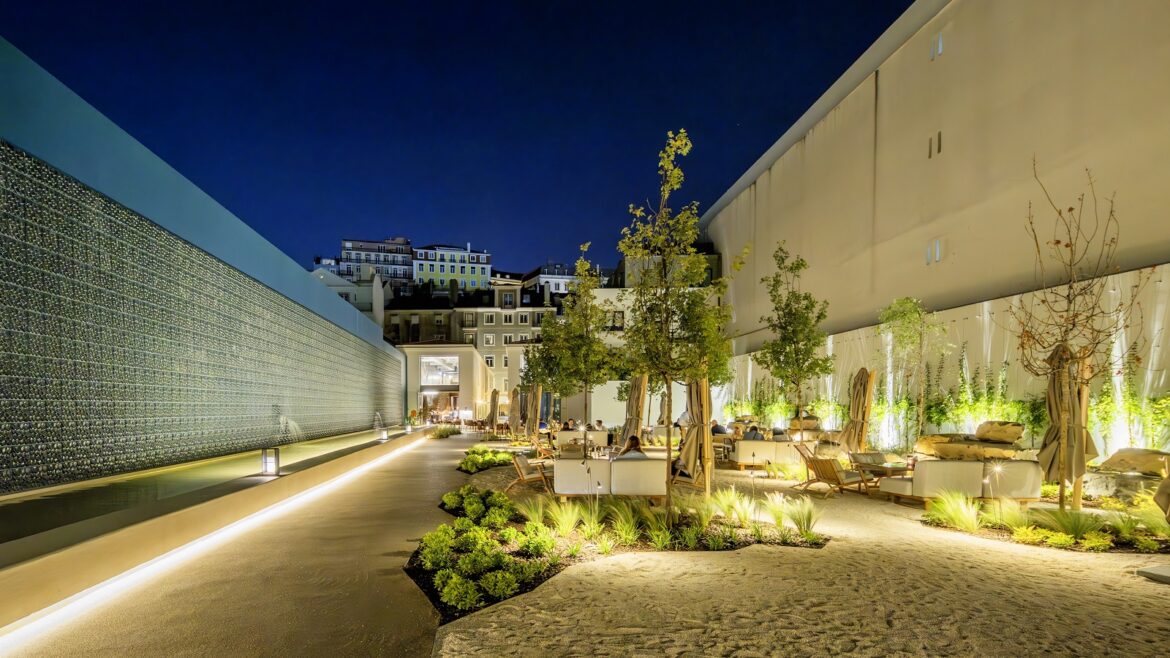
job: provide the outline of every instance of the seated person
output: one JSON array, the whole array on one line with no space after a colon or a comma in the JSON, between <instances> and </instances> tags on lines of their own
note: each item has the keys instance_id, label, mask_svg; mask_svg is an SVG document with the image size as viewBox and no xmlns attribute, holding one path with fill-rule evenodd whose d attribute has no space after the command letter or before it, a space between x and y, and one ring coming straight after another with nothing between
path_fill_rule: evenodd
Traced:
<instances>
[{"instance_id":1,"label":"seated person","mask_svg":"<svg viewBox=\"0 0 1170 658\"><path fill-rule=\"evenodd\" d=\"M764 440L764 435L759 431L758 426L752 425L742 438L745 440Z\"/></svg>"},{"instance_id":2,"label":"seated person","mask_svg":"<svg viewBox=\"0 0 1170 658\"><path fill-rule=\"evenodd\" d=\"M606 431L606 428L602 420L596 420L594 424L594 431Z\"/></svg>"},{"instance_id":3,"label":"seated person","mask_svg":"<svg viewBox=\"0 0 1170 658\"><path fill-rule=\"evenodd\" d=\"M788 441L790 440L785 429L778 427L774 427L772 430L772 441Z\"/></svg>"},{"instance_id":4,"label":"seated person","mask_svg":"<svg viewBox=\"0 0 1170 658\"><path fill-rule=\"evenodd\" d=\"M632 434L627 440L625 445L619 454L615 459L648 459L647 455L642 451L640 439Z\"/></svg>"},{"instance_id":5,"label":"seated person","mask_svg":"<svg viewBox=\"0 0 1170 658\"><path fill-rule=\"evenodd\" d=\"M712 418L711 425L711 429L710 431L712 435L727 435L732 434L726 427L722 425L716 420Z\"/></svg>"}]
</instances>

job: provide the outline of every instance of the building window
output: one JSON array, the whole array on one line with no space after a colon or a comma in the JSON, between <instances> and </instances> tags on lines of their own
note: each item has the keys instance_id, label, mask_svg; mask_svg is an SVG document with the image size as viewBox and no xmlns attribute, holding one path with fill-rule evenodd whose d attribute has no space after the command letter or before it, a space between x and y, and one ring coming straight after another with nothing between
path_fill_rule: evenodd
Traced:
<instances>
[{"instance_id":1,"label":"building window","mask_svg":"<svg viewBox=\"0 0 1170 658\"><path fill-rule=\"evenodd\" d=\"M443 326L445 321L444 322L444 317L440 315L436 315L434 319L434 324L437 326Z\"/></svg>"},{"instance_id":2,"label":"building window","mask_svg":"<svg viewBox=\"0 0 1170 658\"><path fill-rule=\"evenodd\" d=\"M519 313L519 324L524 325L529 325L529 313Z\"/></svg>"},{"instance_id":3,"label":"building window","mask_svg":"<svg viewBox=\"0 0 1170 658\"><path fill-rule=\"evenodd\" d=\"M529 340L529 334L523 333L517 335L517 340L521 342L525 342Z\"/></svg>"},{"instance_id":4,"label":"building window","mask_svg":"<svg viewBox=\"0 0 1170 658\"><path fill-rule=\"evenodd\" d=\"M618 330L624 329L624 311L614 311L609 314L609 325L611 329Z\"/></svg>"},{"instance_id":5,"label":"building window","mask_svg":"<svg viewBox=\"0 0 1170 658\"><path fill-rule=\"evenodd\" d=\"M484 325L495 325L495 313L486 313L484 316Z\"/></svg>"},{"instance_id":6,"label":"building window","mask_svg":"<svg viewBox=\"0 0 1170 658\"><path fill-rule=\"evenodd\" d=\"M460 274L466 274L466 267L465 265L461 265L460 268Z\"/></svg>"},{"instance_id":7,"label":"building window","mask_svg":"<svg viewBox=\"0 0 1170 658\"><path fill-rule=\"evenodd\" d=\"M471 333L464 333L464 342L468 344L474 344L475 340L475 334Z\"/></svg>"},{"instance_id":8,"label":"building window","mask_svg":"<svg viewBox=\"0 0 1170 658\"><path fill-rule=\"evenodd\" d=\"M495 342L494 340L495 336L492 334L483 334L483 342L484 346L494 346Z\"/></svg>"},{"instance_id":9,"label":"building window","mask_svg":"<svg viewBox=\"0 0 1170 658\"><path fill-rule=\"evenodd\" d=\"M508 368L509 364L509 358L506 354L503 357L503 366ZM505 389L507 388L505 385Z\"/></svg>"},{"instance_id":10,"label":"building window","mask_svg":"<svg viewBox=\"0 0 1170 658\"><path fill-rule=\"evenodd\" d=\"M445 286L446 284L446 279L444 278L440 278L439 281L440 286Z\"/></svg>"},{"instance_id":11,"label":"building window","mask_svg":"<svg viewBox=\"0 0 1170 658\"><path fill-rule=\"evenodd\" d=\"M429 271L433 273L434 271L435 273L435 266L432 262L430 265L429 263Z\"/></svg>"},{"instance_id":12,"label":"building window","mask_svg":"<svg viewBox=\"0 0 1170 658\"><path fill-rule=\"evenodd\" d=\"M505 313L503 316L503 324L508 325L513 324L513 320L514 318L513 314L509 313Z\"/></svg>"},{"instance_id":13,"label":"building window","mask_svg":"<svg viewBox=\"0 0 1170 658\"><path fill-rule=\"evenodd\" d=\"M503 295L503 303L508 306L514 305L514 301L515 297L513 292L504 292Z\"/></svg>"},{"instance_id":14,"label":"building window","mask_svg":"<svg viewBox=\"0 0 1170 658\"><path fill-rule=\"evenodd\" d=\"M431 385L447 386L459 384L459 356L421 356L420 361L420 385Z\"/></svg>"},{"instance_id":15,"label":"building window","mask_svg":"<svg viewBox=\"0 0 1170 658\"><path fill-rule=\"evenodd\" d=\"M473 288L477 287L477 281L475 280L471 280L470 282L470 286Z\"/></svg>"},{"instance_id":16,"label":"building window","mask_svg":"<svg viewBox=\"0 0 1170 658\"><path fill-rule=\"evenodd\" d=\"M459 262L464 263L466 262L466 256L462 254L461 254L459 258Z\"/></svg>"},{"instance_id":17,"label":"building window","mask_svg":"<svg viewBox=\"0 0 1170 658\"><path fill-rule=\"evenodd\" d=\"M494 355L485 355L484 357L486 365L490 368L494 367Z\"/></svg>"},{"instance_id":18,"label":"building window","mask_svg":"<svg viewBox=\"0 0 1170 658\"><path fill-rule=\"evenodd\" d=\"M507 345L512 343L512 334L503 334L503 345Z\"/></svg>"},{"instance_id":19,"label":"building window","mask_svg":"<svg viewBox=\"0 0 1170 658\"><path fill-rule=\"evenodd\" d=\"M441 273L445 273L445 265L441 264L439 266L439 272Z\"/></svg>"}]
</instances>

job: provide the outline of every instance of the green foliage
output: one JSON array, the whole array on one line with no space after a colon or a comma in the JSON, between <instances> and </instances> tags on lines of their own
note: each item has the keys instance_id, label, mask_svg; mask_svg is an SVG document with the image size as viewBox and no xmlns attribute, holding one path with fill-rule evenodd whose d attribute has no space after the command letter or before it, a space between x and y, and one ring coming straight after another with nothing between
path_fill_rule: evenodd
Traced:
<instances>
[{"instance_id":1,"label":"green foliage","mask_svg":"<svg viewBox=\"0 0 1170 658\"><path fill-rule=\"evenodd\" d=\"M441 592L456 574L453 569L442 569L437 571L432 578L432 582L436 590Z\"/></svg>"},{"instance_id":2,"label":"green foliage","mask_svg":"<svg viewBox=\"0 0 1170 658\"><path fill-rule=\"evenodd\" d=\"M515 504L519 512L527 521L539 523L543 523L546 514L546 510L551 500L549 496L542 494L522 499Z\"/></svg>"},{"instance_id":3,"label":"green foliage","mask_svg":"<svg viewBox=\"0 0 1170 658\"><path fill-rule=\"evenodd\" d=\"M455 532L458 534L464 533L476 527L475 522L468 518L464 517L456 518L452 525Z\"/></svg>"},{"instance_id":4,"label":"green foliage","mask_svg":"<svg viewBox=\"0 0 1170 658\"><path fill-rule=\"evenodd\" d=\"M473 579L488 571L499 568L503 564L505 555L496 545L488 547L478 547L473 551L463 554L456 562L456 570L462 577Z\"/></svg>"},{"instance_id":5,"label":"green foliage","mask_svg":"<svg viewBox=\"0 0 1170 658\"><path fill-rule=\"evenodd\" d=\"M463 501L463 511L466 517L474 521L478 521L486 512L487 508L480 497L475 494L469 494L464 496Z\"/></svg>"},{"instance_id":6,"label":"green foliage","mask_svg":"<svg viewBox=\"0 0 1170 658\"><path fill-rule=\"evenodd\" d=\"M455 533L454 529L446 525L441 525L436 530L423 535L419 559L424 568L431 571L435 571L449 567L454 563L454 549Z\"/></svg>"},{"instance_id":7,"label":"green foliage","mask_svg":"<svg viewBox=\"0 0 1170 658\"><path fill-rule=\"evenodd\" d=\"M457 536L452 544L455 549L461 552L470 552L478 550L485 550L496 547L497 542L489 529L478 527L473 527L465 532Z\"/></svg>"},{"instance_id":8,"label":"green foliage","mask_svg":"<svg viewBox=\"0 0 1170 658\"><path fill-rule=\"evenodd\" d=\"M651 544L656 550L662 551L671 550L673 539L673 535L670 529L664 528L656 528L658 529L649 530L647 534L649 540Z\"/></svg>"},{"instance_id":9,"label":"green foliage","mask_svg":"<svg viewBox=\"0 0 1170 658\"><path fill-rule=\"evenodd\" d=\"M770 516L774 524L777 528L781 528L784 524L787 512L788 505L788 501L784 494L777 492L768 492L761 506L765 513Z\"/></svg>"},{"instance_id":10,"label":"green foliage","mask_svg":"<svg viewBox=\"0 0 1170 658\"><path fill-rule=\"evenodd\" d=\"M705 534L705 542L709 550L724 550L728 548L734 548L737 542L737 538L733 529L725 526L712 526Z\"/></svg>"},{"instance_id":11,"label":"green foliage","mask_svg":"<svg viewBox=\"0 0 1170 658\"><path fill-rule=\"evenodd\" d=\"M527 522L525 526L524 534L519 543L519 551L532 557L543 557L553 552L556 541L550 529L542 524Z\"/></svg>"},{"instance_id":12,"label":"green foliage","mask_svg":"<svg viewBox=\"0 0 1170 658\"><path fill-rule=\"evenodd\" d=\"M547 563L542 560L527 560L515 559L506 564L506 570L513 575L516 581L521 584L528 583L535 579L543 573L547 567Z\"/></svg>"},{"instance_id":13,"label":"green foliage","mask_svg":"<svg viewBox=\"0 0 1170 658\"><path fill-rule=\"evenodd\" d=\"M944 335L944 328L935 314L927 312L921 301L911 297L897 298L879 313L879 334L889 336L891 356L896 378L903 386L903 396L913 399L916 416L915 421L910 428L911 436L915 437L922 434L922 421L925 417L927 365L926 354ZM917 409L923 409L923 415L917 413ZM911 397L909 390L915 391Z\"/></svg>"},{"instance_id":14,"label":"green foliage","mask_svg":"<svg viewBox=\"0 0 1170 658\"><path fill-rule=\"evenodd\" d=\"M1080 541L1080 546L1083 550L1091 552L1103 552L1108 550L1113 547L1113 541L1111 536L1101 532L1093 531L1085 534Z\"/></svg>"},{"instance_id":15,"label":"green foliage","mask_svg":"<svg viewBox=\"0 0 1170 658\"><path fill-rule=\"evenodd\" d=\"M648 536L664 530L669 530L672 524L670 517L666 510L659 508L653 508L646 506L641 506L640 509L642 519L642 523L646 530Z\"/></svg>"},{"instance_id":16,"label":"green foliage","mask_svg":"<svg viewBox=\"0 0 1170 658\"><path fill-rule=\"evenodd\" d=\"M581 528L582 534L585 539L591 539L599 534L604 527L604 515L601 506L596 498L591 498L580 505L580 510Z\"/></svg>"},{"instance_id":17,"label":"green foliage","mask_svg":"<svg viewBox=\"0 0 1170 658\"><path fill-rule=\"evenodd\" d=\"M1069 534L1058 532L1051 532L1044 541L1046 545L1055 548L1068 549L1074 547L1077 542L1076 538Z\"/></svg>"},{"instance_id":18,"label":"green foliage","mask_svg":"<svg viewBox=\"0 0 1170 658\"><path fill-rule=\"evenodd\" d=\"M686 526L676 527L677 540L677 544L686 550L696 550L699 546L699 544L704 532L704 528L696 525L688 525Z\"/></svg>"},{"instance_id":19,"label":"green foliage","mask_svg":"<svg viewBox=\"0 0 1170 658\"><path fill-rule=\"evenodd\" d=\"M1059 484L1054 482L1044 482L1041 486L1041 498L1048 499L1056 499L1059 494Z\"/></svg>"},{"instance_id":20,"label":"green foliage","mask_svg":"<svg viewBox=\"0 0 1170 658\"><path fill-rule=\"evenodd\" d=\"M755 501L749 496L745 494L739 493L735 497L730 506L731 515L735 520L736 525L741 528L745 528L754 521L754 517L756 509Z\"/></svg>"},{"instance_id":21,"label":"green foliage","mask_svg":"<svg viewBox=\"0 0 1170 658\"><path fill-rule=\"evenodd\" d=\"M566 548L565 555L571 558L575 558L579 556L580 553L583 548L583 543L580 541L575 541Z\"/></svg>"},{"instance_id":22,"label":"green foliage","mask_svg":"<svg viewBox=\"0 0 1170 658\"><path fill-rule=\"evenodd\" d=\"M1105 447L1105 454L1109 454L1114 447L1135 447L1165 449L1170 443L1170 395L1159 397L1145 397L1138 376L1142 370L1137 350L1138 346L1134 343L1127 351L1122 364L1120 381L1116 384L1108 380L1103 383L1099 392L1089 404L1090 432L1101 437ZM1122 435L1114 436L1115 430L1120 430Z\"/></svg>"},{"instance_id":23,"label":"green foliage","mask_svg":"<svg viewBox=\"0 0 1170 658\"><path fill-rule=\"evenodd\" d=\"M461 429L455 425L440 425L433 430L431 434L431 438L438 439L443 439L458 435L461 433Z\"/></svg>"},{"instance_id":24,"label":"green foliage","mask_svg":"<svg viewBox=\"0 0 1170 658\"><path fill-rule=\"evenodd\" d=\"M609 505L608 516L613 531L619 544L627 546L637 543L641 536L641 530L639 526L639 511L629 501L621 500Z\"/></svg>"},{"instance_id":25,"label":"green foliage","mask_svg":"<svg viewBox=\"0 0 1170 658\"><path fill-rule=\"evenodd\" d=\"M1007 498L999 498L999 499L985 503L982 512L983 526L1004 529L1013 531L1018 528L1030 525L1029 513L1015 500Z\"/></svg>"},{"instance_id":26,"label":"green foliage","mask_svg":"<svg viewBox=\"0 0 1170 658\"><path fill-rule=\"evenodd\" d=\"M460 509L462 505L463 495L458 491L449 491L442 496L442 502L445 508L452 511Z\"/></svg>"},{"instance_id":27,"label":"green foliage","mask_svg":"<svg viewBox=\"0 0 1170 658\"><path fill-rule=\"evenodd\" d=\"M1042 527L1055 532L1072 536L1074 540L1081 540L1088 532L1097 532L1105 525L1105 521L1101 516L1092 513L1068 510L1039 510L1032 515L1036 523Z\"/></svg>"},{"instance_id":28,"label":"green foliage","mask_svg":"<svg viewBox=\"0 0 1170 658\"><path fill-rule=\"evenodd\" d=\"M1120 539L1127 541L1131 541L1136 534L1141 521L1136 517L1124 511L1113 511L1108 518L1108 525L1112 532Z\"/></svg>"},{"instance_id":29,"label":"green foliage","mask_svg":"<svg viewBox=\"0 0 1170 658\"><path fill-rule=\"evenodd\" d=\"M807 406L811 413L821 419L823 427L827 428L842 429L849 419L848 405L827 398L819 397Z\"/></svg>"},{"instance_id":30,"label":"green foliage","mask_svg":"<svg viewBox=\"0 0 1170 658\"><path fill-rule=\"evenodd\" d=\"M1153 499L1153 490L1146 490L1134 496L1134 506L1131 513L1151 534L1164 539L1170 539L1170 525L1165 514Z\"/></svg>"},{"instance_id":31,"label":"green foliage","mask_svg":"<svg viewBox=\"0 0 1170 658\"><path fill-rule=\"evenodd\" d=\"M631 224L623 229L618 248L625 260L628 287L622 298L628 309L624 333L624 359L631 372L648 374L651 380L668 382L697 380L706 377L713 386L730 380L731 344L725 334L725 327L730 318L730 307L721 301L728 283L723 277L708 281L708 259L694 248L699 237L697 201L672 209L670 195L681 187L685 176L677 161L691 151L692 143L685 130L668 133L665 146L659 154L658 170L660 183L657 208L630 206ZM731 267L738 270L739 262L737 258Z\"/></svg>"},{"instance_id":32,"label":"green foliage","mask_svg":"<svg viewBox=\"0 0 1170 658\"><path fill-rule=\"evenodd\" d=\"M576 528L581 518L581 507L571 501L560 502L552 501L545 512L558 536L565 537L572 533Z\"/></svg>"},{"instance_id":33,"label":"green foliage","mask_svg":"<svg viewBox=\"0 0 1170 658\"><path fill-rule=\"evenodd\" d=\"M794 415L795 407L787 401L783 387L773 379L757 380L752 387L752 397L747 401L749 414L754 416L761 427L770 427Z\"/></svg>"},{"instance_id":34,"label":"green foliage","mask_svg":"<svg viewBox=\"0 0 1170 658\"><path fill-rule=\"evenodd\" d=\"M734 516L733 507L738 496L734 486L713 490L710 495L709 500L711 505L713 505L724 518L729 520Z\"/></svg>"},{"instance_id":35,"label":"green foliage","mask_svg":"<svg viewBox=\"0 0 1170 658\"><path fill-rule=\"evenodd\" d=\"M493 599L498 600L506 599L516 593L519 589L519 585L514 574L505 570L497 570L484 574L480 580L479 585L486 594Z\"/></svg>"},{"instance_id":36,"label":"green foliage","mask_svg":"<svg viewBox=\"0 0 1170 658\"><path fill-rule=\"evenodd\" d=\"M615 545L613 538L607 533L602 533L596 538L595 542L598 552L602 555L608 555L612 553Z\"/></svg>"},{"instance_id":37,"label":"green foliage","mask_svg":"<svg viewBox=\"0 0 1170 658\"><path fill-rule=\"evenodd\" d=\"M805 540L816 536L813 530L822 513L809 496L797 496L786 499L785 518Z\"/></svg>"},{"instance_id":38,"label":"green foliage","mask_svg":"<svg viewBox=\"0 0 1170 658\"><path fill-rule=\"evenodd\" d=\"M931 500L928 508L923 517L928 523L953 528L967 532L974 532L979 529L981 522L978 503L963 493L954 491L944 491L936 498Z\"/></svg>"},{"instance_id":39,"label":"green foliage","mask_svg":"<svg viewBox=\"0 0 1170 658\"><path fill-rule=\"evenodd\" d=\"M456 469L471 474L494 467L510 465L512 461L512 453L507 451L495 451L481 444L474 446L468 450L465 457L459 463Z\"/></svg>"},{"instance_id":40,"label":"green foliage","mask_svg":"<svg viewBox=\"0 0 1170 658\"><path fill-rule=\"evenodd\" d=\"M480 522L482 526L496 530L504 528L510 521L512 517L512 513L507 507L492 507L484 516Z\"/></svg>"},{"instance_id":41,"label":"green foliage","mask_svg":"<svg viewBox=\"0 0 1170 658\"><path fill-rule=\"evenodd\" d=\"M445 578L445 585L440 591L440 601L459 610L471 610L483 606L483 598L478 586L473 582L457 574L453 574Z\"/></svg>"},{"instance_id":42,"label":"green foliage","mask_svg":"<svg viewBox=\"0 0 1170 658\"><path fill-rule=\"evenodd\" d=\"M801 273L809 267L803 257L790 255L783 241L779 241L773 254L776 272L762 278L761 283L766 287L771 303L770 313L760 319L767 326L773 337L764 343L759 351L751 355L754 361L765 368L779 381L786 396L795 399L798 408L803 405L803 389L805 381L832 373L833 363L832 356L823 354L827 336L819 327L827 316L828 302L817 299L807 292L801 291L799 284Z\"/></svg>"},{"instance_id":43,"label":"green foliage","mask_svg":"<svg viewBox=\"0 0 1170 658\"><path fill-rule=\"evenodd\" d=\"M1134 548L1138 551L1144 553L1154 553L1160 551L1160 543L1153 538L1140 535L1136 535L1133 539Z\"/></svg>"},{"instance_id":44,"label":"green foliage","mask_svg":"<svg viewBox=\"0 0 1170 658\"><path fill-rule=\"evenodd\" d=\"M1012 535L1012 540L1017 543L1032 545L1037 545L1045 542L1052 533L1047 530L1033 526L1022 526L1013 530Z\"/></svg>"},{"instance_id":45,"label":"green foliage","mask_svg":"<svg viewBox=\"0 0 1170 658\"><path fill-rule=\"evenodd\" d=\"M757 542L761 543L765 541L766 537L766 531L763 524L754 521L750 523L749 528L752 538Z\"/></svg>"},{"instance_id":46,"label":"green foliage","mask_svg":"<svg viewBox=\"0 0 1170 658\"><path fill-rule=\"evenodd\" d=\"M517 544L523 535L521 531L514 527L504 527L498 534L498 537L500 541L506 544Z\"/></svg>"}]
</instances>

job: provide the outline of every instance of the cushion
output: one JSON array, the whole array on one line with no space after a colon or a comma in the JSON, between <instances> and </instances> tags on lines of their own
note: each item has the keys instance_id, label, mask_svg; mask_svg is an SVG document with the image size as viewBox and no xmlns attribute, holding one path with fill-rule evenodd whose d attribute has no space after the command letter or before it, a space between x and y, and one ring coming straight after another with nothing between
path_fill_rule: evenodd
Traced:
<instances>
[{"instance_id":1,"label":"cushion","mask_svg":"<svg viewBox=\"0 0 1170 658\"><path fill-rule=\"evenodd\" d=\"M882 478L879 485L879 490L885 493L908 496L912 495L913 478L910 476L896 476L890 477Z\"/></svg>"},{"instance_id":2,"label":"cushion","mask_svg":"<svg viewBox=\"0 0 1170 658\"><path fill-rule=\"evenodd\" d=\"M933 445L935 453L940 459L949 460L1012 459L1015 455L1016 451L1012 445L998 442L987 442L970 440L941 443Z\"/></svg>"},{"instance_id":3,"label":"cushion","mask_svg":"<svg viewBox=\"0 0 1170 658\"><path fill-rule=\"evenodd\" d=\"M1015 422L1001 421L986 421L979 425L976 431L975 437L977 440L1009 444L1014 443L1022 437L1024 430L1024 425Z\"/></svg>"},{"instance_id":4,"label":"cushion","mask_svg":"<svg viewBox=\"0 0 1170 658\"><path fill-rule=\"evenodd\" d=\"M922 436L917 439L914 449L914 452L925 455L933 456L937 454L935 450L935 445L939 443L945 443L956 440L969 439L972 435L960 434L932 434Z\"/></svg>"},{"instance_id":5,"label":"cushion","mask_svg":"<svg viewBox=\"0 0 1170 658\"><path fill-rule=\"evenodd\" d=\"M1153 450L1133 448L1120 449L1100 465L1099 470L1127 473L1133 472L1167 478L1170 465L1170 453Z\"/></svg>"}]
</instances>

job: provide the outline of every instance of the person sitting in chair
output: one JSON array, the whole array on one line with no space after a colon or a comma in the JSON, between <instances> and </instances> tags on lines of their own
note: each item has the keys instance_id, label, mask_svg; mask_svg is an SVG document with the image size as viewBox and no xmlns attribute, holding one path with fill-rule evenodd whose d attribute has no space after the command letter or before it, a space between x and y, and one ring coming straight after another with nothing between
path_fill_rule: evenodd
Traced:
<instances>
[{"instance_id":1,"label":"person sitting in chair","mask_svg":"<svg viewBox=\"0 0 1170 658\"><path fill-rule=\"evenodd\" d=\"M727 435L731 434L727 427L723 426L716 420L712 418L711 425L711 429L710 431L712 435Z\"/></svg>"},{"instance_id":2,"label":"person sitting in chair","mask_svg":"<svg viewBox=\"0 0 1170 658\"><path fill-rule=\"evenodd\" d=\"M743 438L745 440L764 440L764 435L759 431L758 426L752 425L749 429L745 434Z\"/></svg>"},{"instance_id":3,"label":"person sitting in chair","mask_svg":"<svg viewBox=\"0 0 1170 658\"><path fill-rule=\"evenodd\" d=\"M642 450L640 440L637 436L631 435L627 440L625 445L620 453L615 459L648 459L647 455Z\"/></svg>"}]
</instances>

